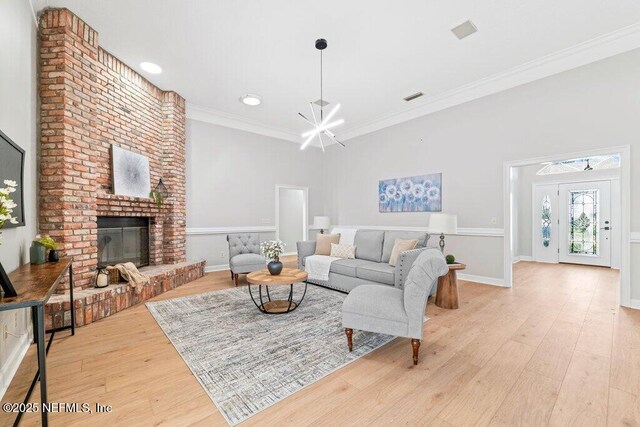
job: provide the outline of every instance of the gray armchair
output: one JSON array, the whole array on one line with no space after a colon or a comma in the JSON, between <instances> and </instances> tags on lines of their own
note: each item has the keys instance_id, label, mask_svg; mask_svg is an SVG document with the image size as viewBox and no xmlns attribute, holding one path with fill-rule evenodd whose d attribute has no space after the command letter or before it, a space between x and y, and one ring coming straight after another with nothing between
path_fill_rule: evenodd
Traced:
<instances>
[{"instance_id":1,"label":"gray armchair","mask_svg":"<svg viewBox=\"0 0 640 427\"><path fill-rule=\"evenodd\" d=\"M378 285L359 286L352 290L344 301L342 310L343 324L347 338L349 351L352 351L352 341L353 329L361 330L410 338L413 350L413 363L417 366L419 348L423 333L424 314L428 297L432 288L440 276L447 274L448 268L443 255L438 249L428 249L421 251L411 268L407 277L403 288Z\"/></svg>"},{"instance_id":2,"label":"gray armchair","mask_svg":"<svg viewBox=\"0 0 640 427\"><path fill-rule=\"evenodd\" d=\"M245 274L264 269L266 266L266 258L260 254L260 240L258 234L246 233L244 234L231 234L227 235L227 239L229 247L229 264L231 272L231 276L237 287L239 274Z\"/></svg>"}]
</instances>

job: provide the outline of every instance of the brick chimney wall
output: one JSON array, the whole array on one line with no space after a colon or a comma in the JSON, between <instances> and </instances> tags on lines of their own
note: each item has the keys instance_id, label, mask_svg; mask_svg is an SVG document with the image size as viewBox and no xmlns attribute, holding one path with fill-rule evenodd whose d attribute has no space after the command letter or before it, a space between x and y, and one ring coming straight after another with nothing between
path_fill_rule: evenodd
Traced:
<instances>
[{"instance_id":1,"label":"brick chimney wall","mask_svg":"<svg viewBox=\"0 0 640 427\"><path fill-rule=\"evenodd\" d=\"M53 237L59 242L62 255L74 257L74 286L85 288L93 285L97 263L97 216L141 216L150 218L150 261L152 265L185 261L186 252L185 177L185 100L177 93L157 88L125 64L99 46L97 33L68 9L46 9L40 17L39 80L41 126L40 153L40 192L39 209L40 231ZM150 199L114 195L112 187L111 150L112 144L149 157L152 189L162 178L171 196L160 209Z\"/></svg>"}]
</instances>

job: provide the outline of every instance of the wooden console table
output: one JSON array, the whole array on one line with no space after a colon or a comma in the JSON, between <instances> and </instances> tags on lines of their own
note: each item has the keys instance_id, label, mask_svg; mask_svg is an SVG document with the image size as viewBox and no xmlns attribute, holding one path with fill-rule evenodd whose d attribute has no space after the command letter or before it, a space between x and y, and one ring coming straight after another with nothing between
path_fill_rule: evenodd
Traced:
<instances>
[{"instance_id":1,"label":"wooden console table","mask_svg":"<svg viewBox=\"0 0 640 427\"><path fill-rule=\"evenodd\" d=\"M28 402L36 384L40 379L41 405L41 422L43 426L48 426L48 413L45 406L48 402L47 397L46 366L46 357L56 332L67 329L71 329L71 335L75 335L75 315L73 295L73 279L72 262L70 258L64 258L57 262L49 262L38 265L25 264L8 275L19 296L13 297L0 298L0 311L5 311L24 308L31 308L34 331L34 342L37 346L38 369L25 398L24 403ZM57 289L68 271L69 277L71 312L71 326L45 331L44 307L50 297ZM23 414L19 412L13 425L18 426ZM49 342L45 343L45 336L46 332L51 332Z\"/></svg>"},{"instance_id":2,"label":"wooden console table","mask_svg":"<svg viewBox=\"0 0 640 427\"><path fill-rule=\"evenodd\" d=\"M459 302L457 278L456 271L466 269L466 264L455 263L455 264L448 264L449 271L446 275L439 277L438 281L435 305L442 308L449 309L459 309Z\"/></svg>"}]
</instances>

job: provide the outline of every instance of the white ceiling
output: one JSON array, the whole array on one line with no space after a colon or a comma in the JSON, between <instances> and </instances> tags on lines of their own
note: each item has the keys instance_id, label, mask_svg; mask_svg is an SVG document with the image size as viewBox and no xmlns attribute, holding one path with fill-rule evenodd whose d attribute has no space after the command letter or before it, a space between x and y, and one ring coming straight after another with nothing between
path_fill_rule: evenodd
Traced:
<instances>
[{"instance_id":1,"label":"white ceiling","mask_svg":"<svg viewBox=\"0 0 640 427\"><path fill-rule=\"evenodd\" d=\"M273 136L301 142L300 133L308 128L296 112L308 113L308 102L319 99L319 53L314 47L315 38L326 37L329 45L324 54L324 91L326 100L343 104L339 114L346 123L335 130L338 137L345 139L576 66L640 46L640 3L636 0L564 0L560 1L466 0L435 1L431 0L333 0L317 1L283 0L256 1L244 0L41 0L53 7L68 7L98 31L100 45L140 72L160 88L175 90L187 99L190 116ZM449 30L470 18L480 31L459 41ZM257 107L247 107L237 100L246 92L261 95L263 103ZM161 75L150 75L138 68L141 61L157 62L164 70ZM418 91L428 95L408 103L401 98ZM622 39L626 41L623 47L610 45Z\"/></svg>"}]
</instances>

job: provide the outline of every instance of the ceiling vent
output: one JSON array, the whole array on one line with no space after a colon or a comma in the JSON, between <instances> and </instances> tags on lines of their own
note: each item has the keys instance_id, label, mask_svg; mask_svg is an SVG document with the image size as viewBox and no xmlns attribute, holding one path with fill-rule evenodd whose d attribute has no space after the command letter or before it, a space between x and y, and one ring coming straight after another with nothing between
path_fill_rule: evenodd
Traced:
<instances>
[{"instance_id":1,"label":"ceiling vent","mask_svg":"<svg viewBox=\"0 0 640 427\"><path fill-rule=\"evenodd\" d=\"M317 100L312 103L315 104L321 107L324 107L330 104L328 101L320 99Z\"/></svg>"},{"instance_id":2,"label":"ceiling vent","mask_svg":"<svg viewBox=\"0 0 640 427\"><path fill-rule=\"evenodd\" d=\"M470 20L469 20L455 27L451 30L457 38L461 40L465 38L478 31L478 30L474 23Z\"/></svg>"},{"instance_id":3,"label":"ceiling vent","mask_svg":"<svg viewBox=\"0 0 640 427\"><path fill-rule=\"evenodd\" d=\"M404 100L408 102L416 99L423 96L424 95L422 92L418 92L404 98Z\"/></svg>"}]
</instances>

